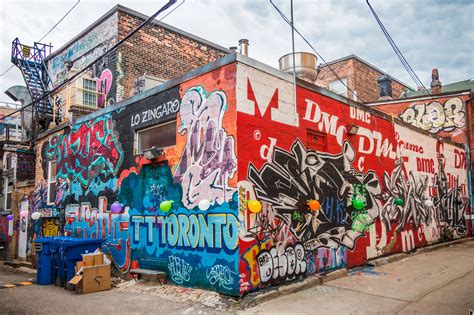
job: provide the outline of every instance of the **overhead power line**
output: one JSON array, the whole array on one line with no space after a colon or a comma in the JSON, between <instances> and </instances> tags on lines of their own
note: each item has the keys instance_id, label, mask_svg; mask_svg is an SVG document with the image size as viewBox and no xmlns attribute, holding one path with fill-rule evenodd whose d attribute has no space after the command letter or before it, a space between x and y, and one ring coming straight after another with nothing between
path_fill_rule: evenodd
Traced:
<instances>
[{"instance_id":1,"label":"overhead power line","mask_svg":"<svg viewBox=\"0 0 474 315\"><path fill-rule=\"evenodd\" d=\"M36 42L40 42L56 28L69 14L80 2L80 0L78 0L62 18L46 33ZM9 72L14 66L13 64L3 72L0 76L2 76Z\"/></svg>"},{"instance_id":2,"label":"overhead power line","mask_svg":"<svg viewBox=\"0 0 474 315\"><path fill-rule=\"evenodd\" d=\"M74 80L100 60L115 50L136 33L145 26L153 21L159 14L163 12L169 8L177 2L177 0L169 0L166 4L152 15L146 20L120 40L107 51L103 54L99 56L88 64L81 70L50 91L46 92L42 97L35 100L31 103L3 117L3 119L13 115L24 110L29 107L34 105L38 102L60 91L61 89ZM181 6L184 2L184 0L181 3L166 15L159 20L160 21Z\"/></svg>"},{"instance_id":3,"label":"overhead power line","mask_svg":"<svg viewBox=\"0 0 474 315\"><path fill-rule=\"evenodd\" d=\"M339 82L345 86L349 92L351 92L360 102L365 103L365 101L357 95L357 93L350 88L349 87L339 76L326 61L323 57L314 47L302 34L294 25L285 15L273 2L272 0L268 0L271 4L280 15L285 22L299 35L314 52L320 59L323 63L323 65L330 69L330 70Z\"/></svg>"},{"instance_id":4,"label":"overhead power line","mask_svg":"<svg viewBox=\"0 0 474 315\"><path fill-rule=\"evenodd\" d=\"M403 55L388 31L372 7L368 0L365 0L370 10L391 46L403 66L415 83L417 87L422 87L422 93L426 95L432 95L427 89L419 78L416 74L411 66Z\"/></svg>"}]
</instances>

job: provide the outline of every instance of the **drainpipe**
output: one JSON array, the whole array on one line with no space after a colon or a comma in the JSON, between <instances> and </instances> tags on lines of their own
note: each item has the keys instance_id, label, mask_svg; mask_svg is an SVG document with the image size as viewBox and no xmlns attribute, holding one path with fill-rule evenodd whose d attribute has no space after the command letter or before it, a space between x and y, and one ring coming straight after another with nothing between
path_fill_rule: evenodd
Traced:
<instances>
[{"instance_id":1,"label":"drainpipe","mask_svg":"<svg viewBox=\"0 0 474 315\"><path fill-rule=\"evenodd\" d=\"M472 134L471 134L474 130L471 130L471 117L474 118L474 114L471 107L474 105L473 101L474 97L474 90L471 90L470 97L466 104L466 114L467 118L466 120L468 140L466 146L465 145L467 154L466 155L467 173L468 181L469 199L471 226L471 236L474 236L474 208L473 210L474 200L472 182L472 170L470 145Z\"/></svg>"}]
</instances>

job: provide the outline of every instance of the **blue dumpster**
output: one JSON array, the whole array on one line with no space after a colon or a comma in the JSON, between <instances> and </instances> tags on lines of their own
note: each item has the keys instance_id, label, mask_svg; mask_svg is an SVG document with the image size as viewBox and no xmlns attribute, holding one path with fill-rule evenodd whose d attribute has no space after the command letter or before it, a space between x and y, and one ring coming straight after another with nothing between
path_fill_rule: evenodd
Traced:
<instances>
[{"instance_id":1,"label":"blue dumpster","mask_svg":"<svg viewBox=\"0 0 474 315\"><path fill-rule=\"evenodd\" d=\"M75 274L75 267L77 262L82 260L82 254L90 253L94 252L97 248L101 248L104 239L77 238L69 237L61 237L56 240L58 248L58 254L55 263L57 267L56 279L57 279L56 283L61 286L65 286L67 288L73 288L68 285L69 280L73 278Z\"/></svg>"},{"instance_id":2,"label":"blue dumpster","mask_svg":"<svg viewBox=\"0 0 474 315\"><path fill-rule=\"evenodd\" d=\"M38 237L35 241L35 249L37 257L37 279L36 283L40 285L49 285L54 283L53 272L52 257L51 248L50 246L52 241L54 241L55 237Z\"/></svg>"}]
</instances>

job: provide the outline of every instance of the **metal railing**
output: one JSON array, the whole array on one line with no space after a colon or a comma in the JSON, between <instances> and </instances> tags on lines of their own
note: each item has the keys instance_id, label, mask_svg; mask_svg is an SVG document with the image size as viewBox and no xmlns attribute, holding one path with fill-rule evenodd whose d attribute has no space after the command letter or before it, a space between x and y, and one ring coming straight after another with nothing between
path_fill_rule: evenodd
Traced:
<instances>
[{"instance_id":1,"label":"metal railing","mask_svg":"<svg viewBox=\"0 0 474 315\"><path fill-rule=\"evenodd\" d=\"M20 122L11 120L6 122L4 121L0 121L0 141L13 142L26 142L28 139L25 131L21 126Z\"/></svg>"}]
</instances>

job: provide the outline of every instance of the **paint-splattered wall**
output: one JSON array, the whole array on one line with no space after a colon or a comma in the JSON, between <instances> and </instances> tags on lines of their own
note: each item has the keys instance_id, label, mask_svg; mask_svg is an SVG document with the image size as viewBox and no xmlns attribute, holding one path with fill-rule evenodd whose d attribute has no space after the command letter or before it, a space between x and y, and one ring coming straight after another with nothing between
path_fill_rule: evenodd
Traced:
<instances>
[{"instance_id":1,"label":"paint-splattered wall","mask_svg":"<svg viewBox=\"0 0 474 315\"><path fill-rule=\"evenodd\" d=\"M41 146L41 168L50 158L57 161L56 180L66 188L56 199L55 208L64 209L64 228L69 235L106 239L104 250L112 255L116 267L125 272L138 267L166 271L170 280L182 286L199 286L234 295L239 295L268 286L343 267L359 265L376 256L405 251L437 241L467 236L470 226L464 217L468 212L465 166L456 162L465 152L460 148L383 119L359 107L348 105L305 87L297 88L297 109L293 105L292 79L283 80L256 67L249 67L228 57L228 64L145 98L137 96L127 107L120 104L78 121L70 130L50 136ZM137 131L175 121L176 144L165 148L164 155L152 161L137 153ZM263 207L258 214L247 210L247 200L258 199ZM307 200L319 200L320 210L310 211ZM164 211L159 205L165 200L174 201L171 211ZM352 202L354 198L362 199L364 207L357 210ZM116 213L111 213L111 206L116 201L124 206ZM199 205L202 200L209 201L211 208L202 210ZM349 134L352 122L359 129ZM395 199L402 199L403 205L395 203Z\"/></svg>"},{"instance_id":2,"label":"paint-splattered wall","mask_svg":"<svg viewBox=\"0 0 474 315\"><path fill-rule=\"evenodd\" d=\"M297 109L293 107L292 82L278 79L264 72L239 64L237 80L239 196L241 293L271 285L290 281L306 275L325 272L338 268L363 264L370 258L397 252L406 252L429 243L468 236L470 224L466 219L469 213L468 206L465 155L463 148L442 142L433 137L416 132L414 128L403 127L375 116L370 110L347 105L303 87L297 87ZM256 214L248 211L245 202L254 199L261 200L263 210ZM313 212L306 203L310 200L317 200L322 207ZM364 207L358 210L352 199L364 200Z\"/></svg>"}]
</instances>

